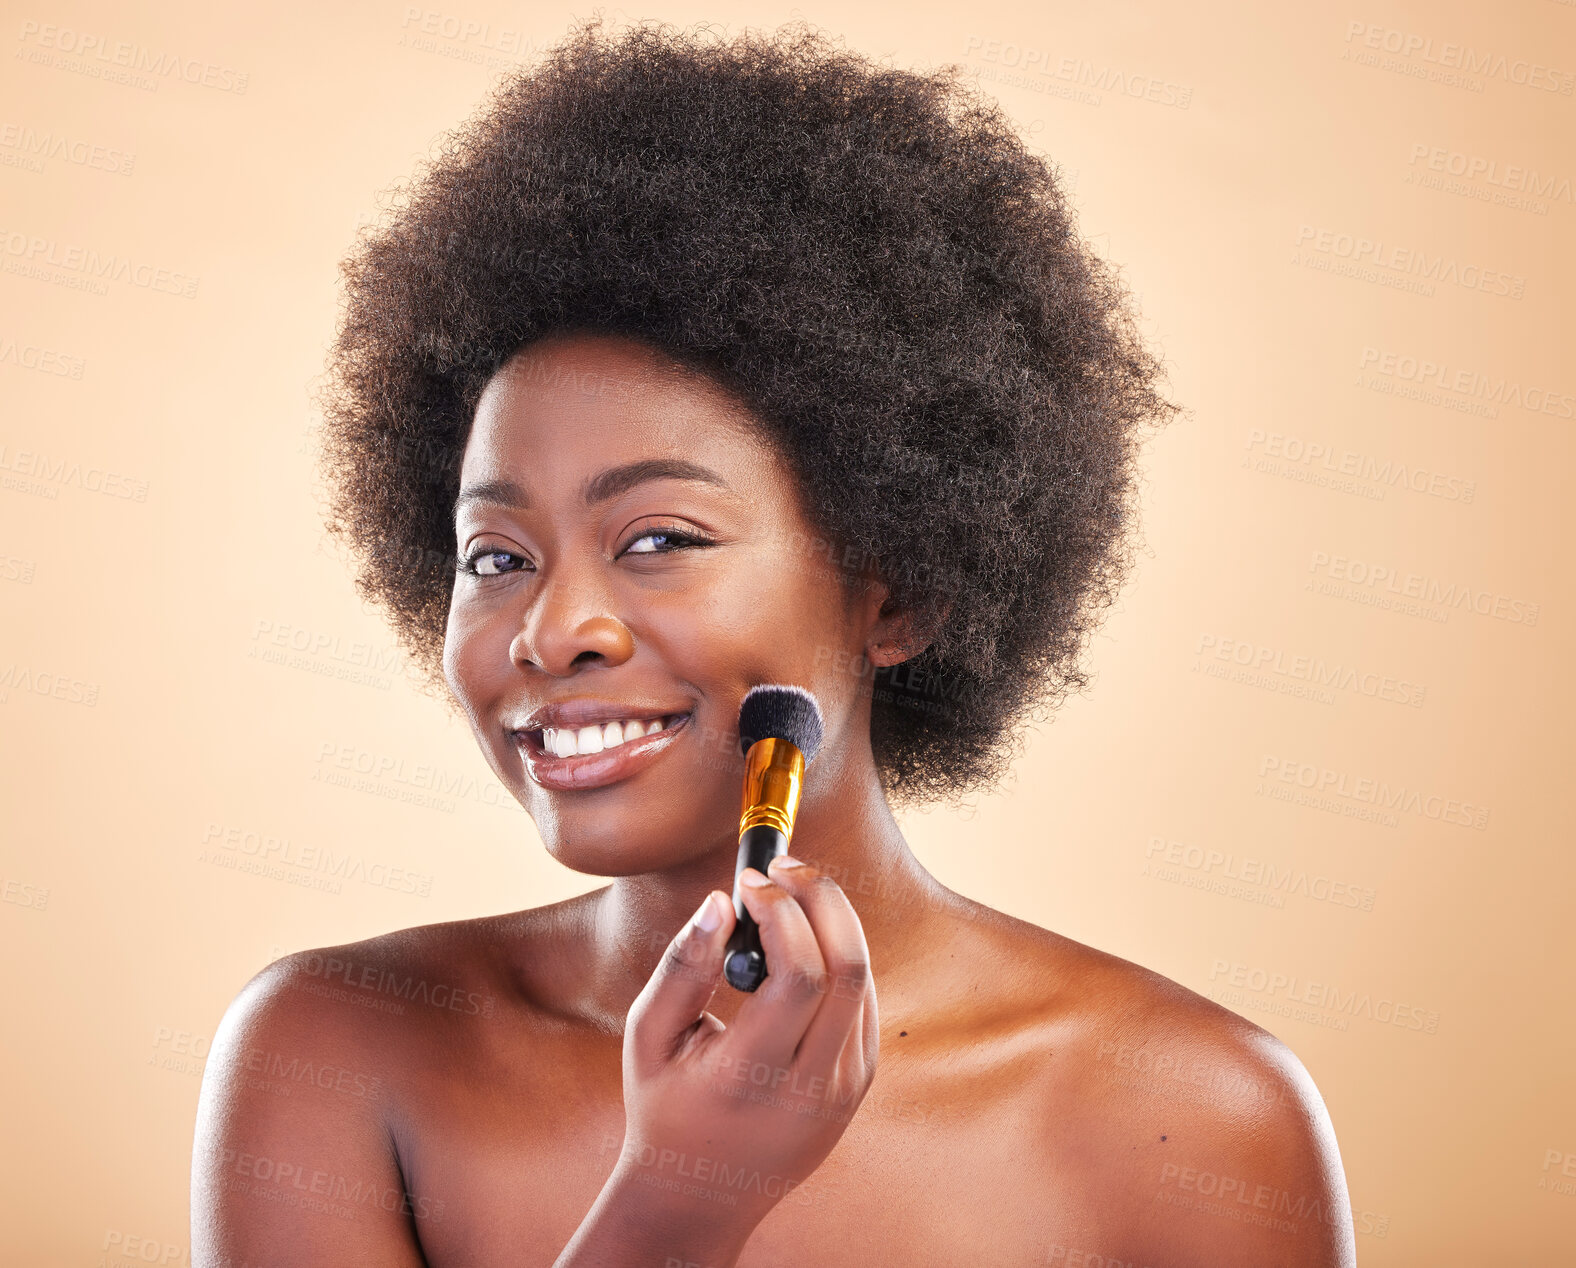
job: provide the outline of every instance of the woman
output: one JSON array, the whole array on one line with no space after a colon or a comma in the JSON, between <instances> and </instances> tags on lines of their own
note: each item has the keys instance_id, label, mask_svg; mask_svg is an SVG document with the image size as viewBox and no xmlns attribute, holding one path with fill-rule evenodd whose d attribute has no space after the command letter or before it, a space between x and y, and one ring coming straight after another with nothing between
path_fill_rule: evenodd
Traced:
<instances>
[{"instance_id":1,"label":"woman","mask_svg":"<svg viewBox=\"0 0 1576 1268\"><path fill-rule=\"evenodd\" d=\"M1055 177L949 69L922 75L875 66L799 27L722 44L648 23L613 39L591 24L501 90L348 263L349 304L334 352L327 416L334 529L359 553L362 592L385 607L410 651L463 710L496 777L526 808L555 859L612 884L546 908L409 930L277 961L244 989L224 1018L205 1077L194 1164L194 1264L567 1265L1342 1265L1354 1262L1344 1177L1326 1109L1297 1058L1261 1029L1151 972L974 903L936 883L908 850L890 805L951 798L1000 777L1026 714L1082 685L1075 656L1126 569L1139 431L1171 415L1116 281L1077 238ZM798 683L821 702L827 737L807 776L792 853L741 887L773 972L753 996L721 983L739 815L738 703L760 682Z\"/></svg>"}]
</instances>

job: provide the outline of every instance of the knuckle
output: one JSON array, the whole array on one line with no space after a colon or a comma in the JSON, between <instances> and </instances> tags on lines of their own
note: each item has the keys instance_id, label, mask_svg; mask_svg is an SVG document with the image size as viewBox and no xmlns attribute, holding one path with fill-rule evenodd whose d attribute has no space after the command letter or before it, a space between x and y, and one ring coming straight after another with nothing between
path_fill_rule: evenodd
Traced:
<instances>
[{"instance_id":1,"label":"knuckle","mask_svg":"<svg viewBox=\"0 0 1576 1268\"><path fill-rule=\"evenodd\" d=\"M779 989L797 1000L803 1000L820 993L820 983L825 974L819 965L802 962L795 962L790 965L783 974L779 983Z\"/></svg>"},{"instance_id":2,"label":"knuckle","mask_svg":"<svg viewBox=\"0 0 1576 1268\"><path fill-rule=\"evenodd\" d=\"M747 902L759 907L762 914L756 917L758 921L764 919L787 896L784 890L776 883L774 878L769 878L773 882L762 886L741 886Z\"/></svg>"},{"instance_id":3,"label":"knuckle","mask_svg":"<svg viewBox=\"0 0 1576 1268\"><path fill-rule=\"evenodd\" d=\"M681 980L691 980L701 971L701 966L692 959L688 945L682 941L670 944L662 959L661 968L664 977Z\"/></svg>"},{"instance_id":4,"label":"knuckle","mask_svg":"<svg viewBox=\"0 0 1576 1268\"><path fill-rule=\"evenodd\" d=\"M830 977L823 966L814 966L806 969L802 976L805 994L819 996L827 993L830 986Z\"/></svg>"},{"instance_id":5,"label":"knuckle","mask_svg":"<svg viewBox=\"0 0 1576 1268\"><path fill-rule=\"evenodd\" d=\"M650 995L643 991L632 1004L626 1016L626 1033L634 1041L638 1043L644 1028L644 1022L649 1013Z\"/></svg>"},{"instance_id":6,"label":"knuckle","mask_svg":"<svg viewBox=\"0 0 1576 1268\"><path fill-rule=\"evenodd\" d=\"M838 961L830 970L835 979L836 987L840 992L850 996L856 996L863 993L871 978L869 962L860 957Z\"/></svg>"}]
</instances>

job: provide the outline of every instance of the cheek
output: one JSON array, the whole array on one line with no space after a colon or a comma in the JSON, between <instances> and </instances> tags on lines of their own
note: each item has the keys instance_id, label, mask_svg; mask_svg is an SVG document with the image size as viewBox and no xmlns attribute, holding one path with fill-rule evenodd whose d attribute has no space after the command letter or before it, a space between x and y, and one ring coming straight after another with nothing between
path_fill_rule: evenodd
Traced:
<instances>
[{"instance_id":1,"label":"cheek","mask_svg":"<svg viewBox=\"0 0 1576 1268\"><path fill-rule=\"evenodd\" d=\"M444 676L451 692L458 698L462 698L461 686L462 672L461 658L464 648L464 641L459 615L451 602L445 633L442 659Z\"/></svg>"},{"instance_id":2,"label":"cheek","mask_svg":"<svg viewBox=\"0 0 1576 1268\"><path fill-rule=\"evenodd\" d=\"M445 676L451 692L467 709L474 721L505 687L509 674L509 631L505 623L471 605L455 599L451 604L445 635L443 661Z\"/></svg>"},{"instance_id":3,"label":"cheek","mask_svg":"<svg viewBox=\"0 0 1576 1268\"><path fill-rule=\"evenodd\" d=\"M835 580L761 569L739 574L675 610L655 616L649 628L660 648L659 655L672 671L694 683L711 699L736 704L750 687L763 682L791 683L811 690L829 715L841 715L856 701L871 668Z\"/></svg>"},{"instance_id":4,"label":"cheek","mask_svg":"<svg viewBox=\"0 0 1576 1268\"><path fill-rule=\"evenodd\" d=\"M801 682L817 662L829 662L844 648L842 614L829 606L826 594L803 580L752 559L751 566L736 568L711 580L704 588L675 593L658 602L646 601L642 623L661 658L671 669L710 689L739 680L749 685L797 671Z\"/></svg>"}]
</instances>

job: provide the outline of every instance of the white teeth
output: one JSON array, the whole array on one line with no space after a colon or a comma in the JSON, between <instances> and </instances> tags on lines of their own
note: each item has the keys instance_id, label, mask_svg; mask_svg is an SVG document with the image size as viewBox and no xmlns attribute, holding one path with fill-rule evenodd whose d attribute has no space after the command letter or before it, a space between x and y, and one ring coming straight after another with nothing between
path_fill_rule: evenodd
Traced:
<instances>
[{"instance_id":1,"label":"white teeth","mask_svg":"<svg viewBox=\"0 0 1576 1268\"><path fill-rule=\"evenodd\" d=\"M680 715L644 720L610 721L604 724L589 725L576 729L547 727L542 730L542 746L549 753L559 758L598 753L664 729Z\"/></svg>"}]
</instances>

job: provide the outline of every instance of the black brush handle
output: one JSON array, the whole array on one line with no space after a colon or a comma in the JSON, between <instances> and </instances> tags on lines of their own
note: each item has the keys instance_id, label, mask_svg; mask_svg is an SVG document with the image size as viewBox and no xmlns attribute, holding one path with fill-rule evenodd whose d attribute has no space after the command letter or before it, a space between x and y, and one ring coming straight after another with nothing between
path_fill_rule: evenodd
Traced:
<instances>
[{"instance_id":1,"label":"black brush handle","mask_svg":"<svg viewBox=\"0 0 1576 1268\"><path fill-rule=\"evenodd\" d=\"M736 923L726 946L724 973L727 982L740 991L754 992L769 973L757 923L744 906L740 876L746 867L753 867L765 875L772 859L787 852L788 838L780 830L769 825L755 825L740 836L733 889L733 901Z\"/></svg>"}]
</instances>

